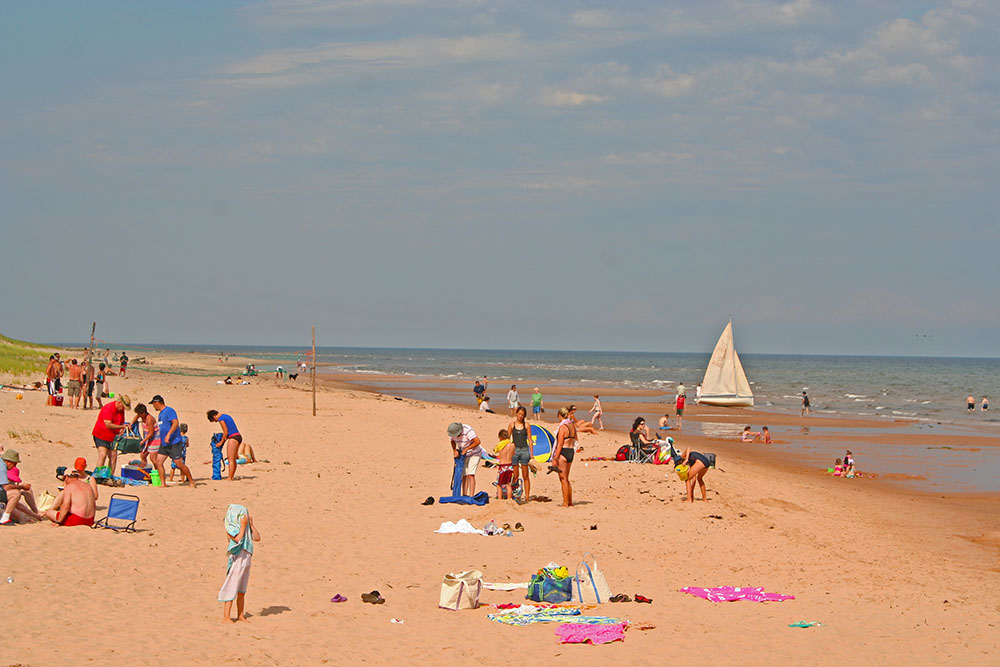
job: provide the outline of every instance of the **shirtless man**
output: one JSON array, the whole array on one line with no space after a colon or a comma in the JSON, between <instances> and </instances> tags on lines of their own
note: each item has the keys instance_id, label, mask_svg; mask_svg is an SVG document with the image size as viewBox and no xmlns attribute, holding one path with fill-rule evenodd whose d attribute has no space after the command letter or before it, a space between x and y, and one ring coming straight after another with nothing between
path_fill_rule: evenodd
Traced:
<instances>
[{"instance_id":1,"label":"shirtless man","mask_svg":"<svg viewBox=\"0 0 1000 667\"><path fill-rule=\"evenodd\" d=\"M66 472L64 480L65 487L56 497L51 508L43 514L56 525L67 526L93 526L96 512L96 499L93 491L89 485L81 481L79 471L75 469Z\"/></svg>"},{"instance_id":2,"label":"shirtless man","mask_svg":"<svg viewBox=\"0 0 1000 667\"><path fill-rule=\"evenodd\" d=\"M88 356L85 360L83 365L84 375L84 384L85 382L83 402L85 410L93 408L93 396L95 385L95 369L92 362L92 358Z\"/></svg>"},{"instance_id":3,"label":"shirtless man","mask_svg":"<svg viewBox=\"0 0 1000 667\"><path fill-rule=\"evenodd\" d=\"M83 386L82 384L84 371L82 367L74 357L70 363L68 373L69 379L67 383L67 392L70 399L70 407L73 409L78 409Z\"/></svg>"},{"instance_id":4,"label":"shirtless man","mask_svg":"<svg viewBox=\"0 0 1000 667\"><path fill-rule=\"evenodd\" d=\"M52 404L51 397L57 395L58 391L61 386L60 379L63 373L59 353L51 355L46 371L46 381L49 396L48 403L50 406Z\"/></svg>"}]
</instances>

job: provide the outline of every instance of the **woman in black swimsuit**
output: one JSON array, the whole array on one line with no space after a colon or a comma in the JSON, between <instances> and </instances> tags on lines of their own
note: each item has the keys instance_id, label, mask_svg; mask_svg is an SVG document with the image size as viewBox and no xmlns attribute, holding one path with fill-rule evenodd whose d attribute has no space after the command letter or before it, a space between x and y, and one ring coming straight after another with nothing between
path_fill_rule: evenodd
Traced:
<instances>
[{"instance_id":1,"label":"woman in black swimsuit","mask_svg":"<svg viewBox=\"0 0 1000 667\"><path fill-rule=\"evenodd\" d=\"M577 436L576 426L569 417L570 409L563 407L558 411L558 415L562 420L558 429L556 437L556 466L559 471L559 476L562 488L563 502L563 507L573 507L572 496L572 487L569 479L569 475L575 452L575 444Z\"/></svg>"},{"instance_id":2,"label":"woman in black swimsuit","mask_svg":"<svg viewBox=\"0 0 1000 667\"><path fill-rule=\"evenodd\" d=\"M530 470L529 463L532 457L532 449L529 443L530 433L530 428L526 421L526 410L525 406L519 406L515 411L515 418L508 426L508 432L515 449L512 463L515 467L515 482L518 469L521 476L523 488L523 502L528 502L530 498Z\"/></svg>"},{"instance_id":3,"label":"woman in black swimsuit","mask_svg":"<svg viewBox=\"0 0 1000 667\"><path fill-rule=\"evenodd\" d=\"M687 498L688 502L694 502L694 488L696 482L700 488L703 501L707 501L707 492L704 477L710 467L711 463L708 457L701 453L693 451L689 447L684 450L679 459L674 460L675 465L685 464L689 466L686 480Z\"/></svg>"}]
</instances>

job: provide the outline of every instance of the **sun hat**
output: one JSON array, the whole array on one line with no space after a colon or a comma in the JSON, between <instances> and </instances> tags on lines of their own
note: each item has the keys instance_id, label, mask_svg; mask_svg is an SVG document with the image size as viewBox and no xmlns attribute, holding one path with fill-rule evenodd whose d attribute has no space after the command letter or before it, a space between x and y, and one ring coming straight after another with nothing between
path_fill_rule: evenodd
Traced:
<instances>
[{"instance_id":1,"label":"sun hat","mask_svg":"<svg viewBox=\"0 0 1000 667\"><path fill-rule=\"evenodd\" d=\"M462 424L458 422L453 422L448 426L447 431L448 435L454 438L459 436L462 432Z\"/></svg>"},{"instance_id":2,"label":"sun hat","mask_svg":"<svg viewBox=\"0 0 1000 667\"><path fill-rule=\"evenodd\" d=\"M131 401L130 397L126 394L122 394L117 397L121 401L125 408L131 408Z\"/></svg>"},{"instance_id":3,"label":"sun hat","mask_svg":"<svg viewBox=\"0 0 1000 667\"><path fill-rule=\"evenodd\" d=\"M81 472L85 470L86 466L86 459L82 457L78 457L74 463L74 469Z\"/></svg>"},{"instance_id":4,"label":"sun hat","mask_svg":"<svg viewBox=\"0 0 1000 667\"><path fill-rule=\"evenodd\" d=\"M20 462L20 458L19 453L15 450L6 450L1 456L0 454L0 459L11 462L16 464Z\"/></svg>"}]
</instances>

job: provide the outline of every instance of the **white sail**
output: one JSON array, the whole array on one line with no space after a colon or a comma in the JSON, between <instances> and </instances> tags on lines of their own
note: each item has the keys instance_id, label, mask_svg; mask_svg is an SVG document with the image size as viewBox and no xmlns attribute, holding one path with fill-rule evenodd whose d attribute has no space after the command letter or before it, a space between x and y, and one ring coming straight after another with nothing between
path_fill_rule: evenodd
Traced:
<instances>
[{"instance_id":1,"label":"white sail","mask_svg":"<svg viewBox=\"0 0 1000 667\"><path fill-rule=\"evenodd\" d=\"M753 406L753 394L733 342L732 325L731 320L725 328L716 345L706 371L702 385L702 395L699 403L714 405L741 406Z\"/></svg>"}]
</instances>

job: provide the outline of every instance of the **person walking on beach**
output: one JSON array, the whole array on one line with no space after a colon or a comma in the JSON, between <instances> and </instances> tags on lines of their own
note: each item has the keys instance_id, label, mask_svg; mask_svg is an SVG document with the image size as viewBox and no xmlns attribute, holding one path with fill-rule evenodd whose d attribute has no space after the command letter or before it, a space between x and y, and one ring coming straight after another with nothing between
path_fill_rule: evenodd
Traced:
<instances>
[{"instance_id":1,"label":"person walking on beach","mask_svg":"<svg viewBox=\"0 0 1000 667\"><path fill-rule=\"evenodd\" d=\"M220 449L225 448L228 465L228 478L230 481L234 480L237 467L237 457L239 449L243 439L233 418L227 414L221 414L216 410L208 410L207 415L208 421L221 424L222 430L222 438L218 446Z\"/></svg>"},{"instance_id":2,"label":"person walking on beach","mask_svg":"<svg viewBox=\"0 0 1000 667\"><path fill-rule=\"evenodd\" d=\"M524 502L528 502L530 498L530 479L531 469L529 464L532 458L532 452L530 427L526 420L527 409L520 405L516 410L514 419L508 426L507 431L514 446L514 452L512 461L515 471L515 480L519 471L522 481Z\"/></svg>"},{"instance_id":3,"label":"person walking on beach","mask_svg":"<svg viewBox=\"0 0 1000 667\"><path fill-rule=\"evenodd\" d=\"M532 394L531 399L533 419L537 421L540 420L540 414L543 410L543 397L538 387L535 387Z\"/></svg>"},{"instance_id":4,"label":"person walking on beach","mask_svg":"<svg viewBox=\"0 0 1000 667\"><path fill-rule=\"evenodd\" d=\"M683 389L683 384L679 386L675 406L675 410L677 418L676 430L682 430L682 418L685 407L686 394L679 390Z\"/></svg>"},{"instance_id":5,"label":"person walking on beach","mask_svg":"<svg viewBox=\"0 0 1000 667\"><path fill-rule=\"evenodd\" d=\"M474 396L477 402L477 405L481 405L484 399L486 387L477 379L474 386L473 390Z\"/></svg>"},{"instance_id":6,"label":"person walking on beach","mask_svg":"<svg viewBox=\"0 0 1000 667\"><path fill-rule=\"evenodd\" d=\"M115 475L118 453L113 444L114 437L126 428L124 424L125 416L125 410L131 408L131 402L128 395L120 395L114 400L100 409L92 434L93 440L98 452L98 460L97 467L104 467L105 461L109 461L111 475Z\"/></svg>"},{"instance_id":7,"label":"person walking on beach","mask_svg":"<svg viewBox=\"0 0 1000 667\"><path fill-rule=\"evenodd\" d=\"M564 406L557 413L561 421L556 434L556 449L557 457L555 461L555 467L558 471L560 480L563 500L563 507L573 507L572 492L572 486L570 480L570 471L575 454L575 446L577 435L575 423L570 419L570 410Z\"/></svg>"},{"instance_id":8,"label":"person walking on beach","mask_svg":"<svg viewBox=\"0 0 1000 667\"><path fill-rule=\"evenodd\" d=\"M476 480L475 476L483 451L481 441L472 428L468 425L453 421L448 427L447 432L450 440L454 458L465 456L464 468L462 479L462 495L469 496L475 495Z\"/></svg>"},{"instance_id":9,"label":"person walking on beach","mask_svg":"<svg viewBox=\"0 0 1000 667\"><path fill-rule=\"evenodd\" d=\"M169 458L176 465L182 476L182 480L186 478L192 489L197 487L190 471L184 460L184 448L178 415L174 409L166 405L161 395L155 395L149 403L159 412L158 419L158 430L161 442L159 452L151 456L154 465L164 483L161 488L166 488L166 478L164 463Z\"/></svg>"},{"instance_id":10,"label":"person walking on beach","mask_svg":"<svg viewBox=\"0 0 1000 667\"><path fill-rule=\"evenodd\" d=\"M253 542L259 542L261 537L247 508L238 504L230 504L224 520L224 526L226 531L228 560L227 575L218 595L218 601L223 603L223 624L247 620L244 614L245 604L245 596L248 586L253 550ZM232 603L235 599L237 607L237 618L231 619Z\"/></svg>"},{"instance_id":11,"label":"person walking on beach","mask_svg":"<svg viewBox=\"0 0 1000 667\"><path fill-rule=\"evenodd\" d=\"M811 413L810 404L810 400L805 389L802 391L801 412L801 416L807 416Z\"/></svg>"},{"instance_id":12,"label":"person walking on beach","mask_svg":"<svg viewBox=\"0 0 1000 667\"><path fill-rule=\"evenodd\" d=\"M507 395L507 398L510 411L510 416L514 416L516 408L519 406L519 397L516 385L512 385Z\"/></svg>"},{"instance_id":13,"label":"person walking on beach","mask_svg":"<svg viewBox=\"0 0 1000 667\"><path fill-rule=\"evenodd\" d=\"M975 400L974 396L970 393L967 399L967 413L971 413L975 411Z\"/></svg>"},{"instance_id":14,"label":"person walking on beach","mask_svg":"<svg viewBox=\"0 0 1000 667\"><path fill-rule=\"evenodd\" d=\"M594 404L590 411L593 415L591 422L591 424L595 424L600 423L600 430L604 430L602 416L603 412L599 396L595 394L594 397Z\"/></svg>"}]
</instances>

